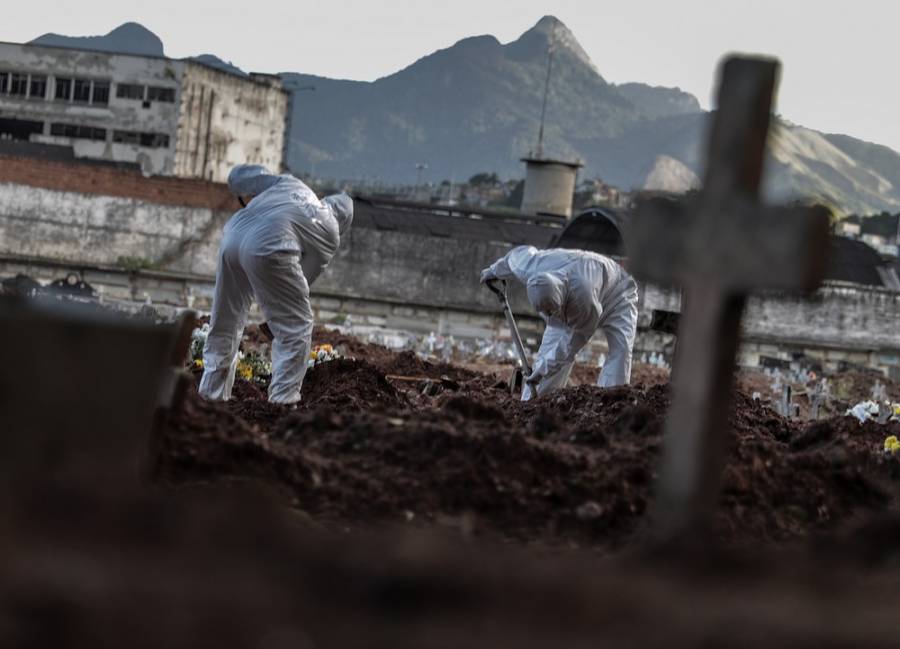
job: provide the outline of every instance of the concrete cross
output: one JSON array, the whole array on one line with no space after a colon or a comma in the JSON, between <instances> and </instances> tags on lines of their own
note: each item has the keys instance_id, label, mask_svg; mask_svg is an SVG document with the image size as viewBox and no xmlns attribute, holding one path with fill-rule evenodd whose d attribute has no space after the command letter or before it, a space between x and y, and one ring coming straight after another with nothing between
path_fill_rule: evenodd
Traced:
<instances>
[{"instance_id":1,"label":"concrete cross","mask_svg":"<svg viewBox=\"0 0 900 649\"><path fill-rule=\"evenodd\" d=\"M776 60L732 57L721 66L718 105L711 134L704 186L697 196L682 203L651 199L640 206L630 234L631 270L638 278L667 285L679 284L684 292L672 393L672 405L667 419L666 442L655 511L657 530L664 538L677 538L708 529L718 499L740 323L748 293L760 290L813 290L823 278L828 238L828 221L826 208L795 209L761 206L758 196L771 109L779 68Z\"/></svg>"}]
</instances>

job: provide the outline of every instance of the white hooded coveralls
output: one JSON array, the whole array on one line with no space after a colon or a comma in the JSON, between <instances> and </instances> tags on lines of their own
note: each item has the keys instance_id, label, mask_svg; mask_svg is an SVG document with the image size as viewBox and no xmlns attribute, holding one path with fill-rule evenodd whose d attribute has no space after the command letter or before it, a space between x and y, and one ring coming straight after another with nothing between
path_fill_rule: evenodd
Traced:
<instances>
[{"instance_id":1,"label":"white hooded coveralls","mask_svg":"<svg viewBox=\"0 0 900 649\"><path fill-rule=\"evenodd\" d=\"M272 347L273 374L269 389L269 402L289 404L298 402L310 352L313 323L309 287L322 272L338 250L340 238L352 222L353 202L345 193L320 200L301 180L289 175L274 175L258 165L238 165L229 175L229 188L238 196L254 196L248 206L234 214L225 227L221 243L209 333L204 350L204 372L199 389L201 396L211 400L227 400L231 397L241 335L254 297L274 336Z\"/></svg>"},{"instance_id":2,"label":"white hooded coveralls","mask_svg":"<svg viewBox=\"0 0 900 649\"><path fill-rule=\"evenodd\" d=\"M537 383L537 394L542 395L566 385L577 355L598 328L604 332L609 348L608 357L598 378L598 386L605 387L627 384L630 380L633 348L637 322L638 292L636 282L617 262L602 255L585 251L557 249L541 251L531 246L518 246L482 273L482 281L489 279L516 279L525 284L530 302L546 321L546 328L534 365L532 374L524 386L522 400L528 400L533 396L529 383Z\"/></svg>"}]
</instances>

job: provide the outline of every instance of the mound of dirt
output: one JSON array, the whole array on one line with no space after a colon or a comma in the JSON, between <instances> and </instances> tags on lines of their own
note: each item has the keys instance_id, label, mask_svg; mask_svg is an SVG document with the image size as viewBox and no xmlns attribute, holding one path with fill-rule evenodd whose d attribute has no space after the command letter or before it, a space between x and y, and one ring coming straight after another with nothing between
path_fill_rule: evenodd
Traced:
<instances>
[{"instance_id":1,"label":"mound of dirt","mask_svg":"<svg viewBox=\"0 0 900 649\"><path fill-rule=\"evenodd\" d=\"M394 352L385 346L364 342L354 337L343 334L339 330L316 326L313 331L312 339L313 345L320 345L329 344L344 356L352 359L361 360L377 365L381 362L388 362L394 357Z\"/></svg>"},{"instance_id":2,"label":"mound of dirt","mask_svg":"<svg viewBox=\"0 0 900 649\"><path fill-rule=\"evenodd\" d=\"M669 403L668 386L606 388L578 385L524 404L509 394L506 385L491 377L476 375L433 397L420 394L418 383L389 382L381 368L362 360L339 360L318 365L307 374L303 401L295 412L268 405L261 387L240 381L230 404L206 404L193 395L180 411L172 414L165 430L158 475L169 483L188 484L212 480L262 480L274 484L294 506L341 529L403 522L460 526L480 534L523 542L614 549L629 543L642 533L653 494L663 443L664 416ZM893 496L900 473L900 459L881 453L884 436L900 432L900 425L860 424L843 417L804 426L783 417L736 391L717 527L721 539L733 544L777 543L843 529L875 513L897 510ZM398 355L385 366L440 372L407 355Z\"/></svg>"},{"instance_id":3,"label":"mound of dirt","mask_svg":"<svg viewBox=\"0 0 900 649\"><path fill-rule=\"evenodd\" d=\"M384 374L367 361L344 359L338 359L317 365L309 370L303 384L303 404L305 409L325 407L336 410L343 409L361 409L369 411L380 411L408 407L408 399L401 393L385 378Z\"/></svg>"},{"instance_id":4,"label":"mound of dirt","mask_svg":"<svg viewBox=\"0 0 900 649\"><path fill-rule=\"evenodd\" d=\"M413 351L404 351L392 355L388 359L377 362L377 367L387 375L422 377L433 379L439 379L445 377L455 381L467 381L480 376L477 372L446 363L434 363L421 359Z\"/></svg>"}]
</instances>

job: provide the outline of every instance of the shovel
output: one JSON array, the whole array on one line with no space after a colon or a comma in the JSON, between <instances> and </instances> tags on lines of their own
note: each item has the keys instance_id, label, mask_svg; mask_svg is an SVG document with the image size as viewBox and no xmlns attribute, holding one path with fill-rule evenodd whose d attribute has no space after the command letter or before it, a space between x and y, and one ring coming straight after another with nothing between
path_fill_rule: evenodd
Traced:
<instances>
[{"instance_id":1,"label":"shovel","mask_svg":"<svg viewBox=\"0 0 900 649\"><path fill-rule=\"evenodd\" d=\"M508 302L507 293L507 284L505 280L487 280L484 285L497 296L505 317L510 328L511 333L520 361L520 366L515 368L510 382L511 390L514 394L522 389L524 377L531 374L532 370L514 317ZM534 386L530 388L534 393Z\"/></svg>"}]
</instances>

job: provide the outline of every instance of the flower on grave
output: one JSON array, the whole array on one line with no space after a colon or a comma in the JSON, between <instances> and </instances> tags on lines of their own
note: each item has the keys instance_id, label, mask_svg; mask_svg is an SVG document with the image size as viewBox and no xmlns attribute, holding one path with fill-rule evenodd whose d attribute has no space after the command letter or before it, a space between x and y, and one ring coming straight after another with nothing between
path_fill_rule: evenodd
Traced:
<instances>
[{"instance_id":1,"label":"flower on grave","mask_svg":"<svg viewBox=\"0 0 900 649\"><path fill-rule=\"evenodd\" d=\"M272 373L272 365L270 359L255 351L245 352L239 352L237 370L237 375L246 380L253 380L259 382L264 382Z\"/></svg>"},{"instance_id":2,"label":"flower on grave","mask_svg":"<svg viewBox=\"0 0 900 649\"><path fill-rule=\"evenodd\" d=\"M250 380L253 378L254 374L252 366L248 363L244 361L240 361L237 366L237 375L241 378L245 380Z\"/></svg>"},{"instance_id":3,"label":"flower on grave","mask_svg":"<svg viewBox=\"0 0 900 649\"><path fill-rule=\"evenodd\" d=\"M892 455L900 451L900 441L897 436L891 436L886 438L884 444L884 452Z\"/></svg>"},{"instance_id":4,"label":"flower on grave","mask_svg":"<svg viewBox=\"0 0 900 649\"><path fill-rule=\"evenodd\" d=\"M209 322L199 327L194 329L191 335L190 351L191 359L195 361L199 359L202 360L203 350L209 333L210 327Z\"/></svg>"},{"instance_id":5,"label":"flower on grave","mask_svg":"<svg viewBox=\"0 0 900 649\"><path fill-rule=\"evenodd\" d=\"M318 345L310 352L310 356L308 362L308 368L318 364L334 360L341 358L341 355L336 352L330 344L324 344L322 345Z\"/></svg>"}]
</instances>

